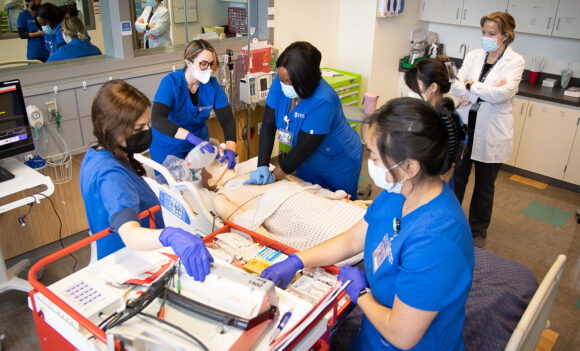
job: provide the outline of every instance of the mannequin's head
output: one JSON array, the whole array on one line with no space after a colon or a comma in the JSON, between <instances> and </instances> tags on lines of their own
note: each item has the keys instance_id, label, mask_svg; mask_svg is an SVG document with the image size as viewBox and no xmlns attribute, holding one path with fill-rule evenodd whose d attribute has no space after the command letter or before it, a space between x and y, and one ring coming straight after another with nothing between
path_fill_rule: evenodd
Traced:
<instances>
[{"instance_id":1,"label":"mannequin's head","mask_svg":"<svg viewBox=\"0 0 580 351\"><path fill-rule=\"evenodd\" d=\"M203 168L201 173L202 181L203 186L208 190L213 191L220 187L227 181L237 176L235 171L227 168L227 162L222 163L215 159L210 164Z\"/></svg>"}]
</instances>

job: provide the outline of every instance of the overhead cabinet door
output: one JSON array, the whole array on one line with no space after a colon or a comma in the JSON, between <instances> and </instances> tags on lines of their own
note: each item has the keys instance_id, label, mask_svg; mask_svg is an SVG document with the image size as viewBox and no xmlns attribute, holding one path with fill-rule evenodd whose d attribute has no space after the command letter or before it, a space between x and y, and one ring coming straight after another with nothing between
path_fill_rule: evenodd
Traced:
<instances>
[{"instance_id":1,"label":"overhead cabinet door","mask_svg":"<svg viewBox=\"0 0 580 351\"><path fill-rule=\"evenodd\" d=\"M565 37L567 38L580 39L580 0L560 0L556 17L555 24L552 34L554 36Z\"/></svg>"},{"instance_id":2,"label":"overhead cabinet door","mask_svg":"<svg viewBox=\"0 0 580 351\"><path fill-rule=\"evenodd\" d=\"M461 18L461 24L463 25L475 27L480 27L480 21L483 16L490 14L494 12L505 12L508 4L508 0L490 0L486 1L476 0L463 0L463 8Z\"/></svg>"},{"instance_id":3,"label":"overhead cabinet door","mask_svg":"<svg viewBox=\"0 0 580 351\"><path fill-rule=\"evenodd\" d=\"M508 11L514 18L516 23L515 31L517 32L548 35L552 35L552 30L556 21L556 14L558 6L558 0L509 0ZM571 0L575 2L579 0Z\"/></svg>"},{"instance_id":4,"label":"overhead cabinet door","mask_svg":"<svg viewBox=\"0 0 580 351\"><path fill-rule=\"evenodd\" d=\"M460 24L461 20L463 5L463 0L422 0L419 19L425 21L453 24Z\"/></svg>"}]
</instances>

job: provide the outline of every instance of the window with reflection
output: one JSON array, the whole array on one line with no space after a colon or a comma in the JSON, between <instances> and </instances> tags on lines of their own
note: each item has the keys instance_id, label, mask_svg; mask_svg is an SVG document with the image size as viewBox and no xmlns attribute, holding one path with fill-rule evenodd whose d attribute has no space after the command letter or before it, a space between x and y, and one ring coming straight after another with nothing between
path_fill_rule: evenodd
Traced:
<instances>
[{"instance_id":1,"label":"window with reflection","mask_svg":"<svg viewBox=\"0 0 580 351\"><path fill-rule=\"evenodd\" d=\"M11 67L18 65L27 64L26 60L34 60L34 62L57 61L57 55L51 61L50 56L56 53L60 48L65 47L59 55L58 60L68 59L100 54L104 51L104 47L101 22L95 19L94 6L99 1L91 0L52 0L48 1L36 0L5 0L2 7L5 12L0 12L0 37L2 48L0 52L0 68ZM62 26L64 19L68 19L66 29ZM6 20L6 26L3 25Z\"/></svg>"},{"instance_id":2,"label":"window with reflection","mask_svg":"<svg viewBox=\"0 0 580 351\"><path fill-rule=\"evenodd\" d=\"M260 28L261 24L258 20L257 12L267 14L268 0L251 0L250 7L252 15L248 17L248 1L212 0L131 0L131 15L134 23L133 42L134 50L144 51L158 47L183 46L189 41L194 39L219 40L236 37L247 36L249 17L252 27ZM254 35L263 39L268 37L268 31L264 21L262 30L256 31Z\"/></svg>"}]
</instances>

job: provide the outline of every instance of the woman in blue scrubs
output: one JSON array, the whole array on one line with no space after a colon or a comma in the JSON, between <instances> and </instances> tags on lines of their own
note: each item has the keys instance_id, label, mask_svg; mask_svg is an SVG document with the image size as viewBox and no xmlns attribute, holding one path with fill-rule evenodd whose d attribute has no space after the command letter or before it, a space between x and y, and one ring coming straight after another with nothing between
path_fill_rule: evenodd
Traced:
<instances>
[{"instance_id":1,"label":"woman in blue scrubs","mask_svg":"<svg viewBox=\"0 0 580 351\"><path fill-rule=\"evenodd\" d=\"M369 208L363 220L346 232L312 248L292 255L287 259L264 270L261 276L285 287L299 269L334 264L362 252L364 256L365 273L347 265L340 269L339 279L348 284L346 290L352 301L359 306L364 315L361 328L354 342L353 350L464 350L462 331L465 314L465 304L471 287L474 259L473 244L468 221L452 190L441 180L440 175L446 171L460 148L462 136L458 117L443 109L435 110L426 102L412 98L398 98L390 101L370 118L370 129L366 138L371 157L368 161L369 173L376 185L384 189Z\"/></svg>"},{"instance_id":2,"label":"woman in blue scrubs","mask_svg":"<svg viewBox=\"0 0 580 351\"><path fill-rule=\"evenodd\" d=\"M51 54L47 62L50 62L88 56L100 55L102 54L99 48L92 44L84 34L84 26L78 17L66 17L59 26L61 29L64 40L67 44L58 48L55 53Z\"/></svg>"},{"instance_id":3,"label":"woman in blue scrubs","mask_svg":"<svg viewBox=\"0 0 580 351\"><path fill-rule=\"evenodd\" d=\"M39 60L44 62L48 59L49 54L45 47L44 37L44 33L38 26L35 18L42 0L26 0L27 9L19 14L17 21L18 32L21 39L27 39L27 60Z\"/></svg>"},{"instance_id":4,"label":"woman in blue scrubs","mask_svg":"<svg viewBox=\"0 0 580 351\"><path fill-rule=\"evenodd\" d=\"M236 127L231 108L225 93L217 81L215 77L211 77L212 72L217 70L219 66L218 57L212 45L204 40L193 40L187 46L184 53L185 67L164 77L161 82L155 96L152 108L152 125L153 139L150 150L151 159L162 164L168 155L174 155L183 159L194 147L203 142L209 140L209 132L206 122L213 108L223 131L227 147L220 162L227 162L227 167L231 169L235 167L236 133ZM200 150L212 152L216 151L214 147L208 143Z\"/></svg>"},{"instance_id":5,"label":"woman in blue scrubs","mask_svg":"<svg viewBox=\"0 0 580 351\"><path fill-rule=\"evenodd\" d=\"M357 199L357 191L362 159L362 145L359 136L348 123L344 115L340 99L334 90L321 76L320 68L321 54L315 47L306 42L295 42L287 47L278 59L276 65L278 74L271 86L267 99L260 132L258 168L251 173L249 184L267 184L296 171L296 176L304 180L334 191L342 189L350 195L352 200ZM278 131L281 150L290 150L271 174L268 168L276 132Z\"/></svg>"},{"instance_id":6,"label":"woman in blue scrubs","mask_svg":"<svg viewBox=\"0 0 580 351\"><path fill-rule=\"evenodd\" d=\"M56 52L58 39L61 35L61 23L65 16L65 11L54 4L50 3L45 3L39 6L36 18L44 33L44 40L46 48L50 55Z\"/></svg>"},{"instance_id":7,"label":"woman in blue scrubs","mask_svg":"<svg viewBox=\"0 0 580 351\"><path fill-rule=\"evenodd\" d=\"M87 150L80 169L80 185L90 230L93 234L110 227L111 234L97 241L97 255L100 259L126 246L133 250L153 250L169 245L181 259L188 273L196 280L203 281L209 272L209 264L214 261L200 238L179 228L149 229L149 219L139 220L138 213L160 204L158 199L141 176L145 173L143 166L134 159L133 154L146 151L149 147L151 140L149 99L141 92L122 80L111 80L104 84L98 92L92 104L91 115L97 144ZM161 212L157 212L155 216L156 228L164 228Z\"/></svg>"}]
</instances>

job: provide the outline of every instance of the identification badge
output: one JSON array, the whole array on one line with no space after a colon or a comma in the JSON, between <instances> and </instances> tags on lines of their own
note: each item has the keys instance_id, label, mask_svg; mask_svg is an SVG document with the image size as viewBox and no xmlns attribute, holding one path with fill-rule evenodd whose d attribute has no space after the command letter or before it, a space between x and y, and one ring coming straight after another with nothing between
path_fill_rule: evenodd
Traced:
<instances>
[{"instance_id":1,"label":"identification badge","mask_svg":"<svg viewBox=\"0 0 580 351\"><path fill-rule=\"evenodd\" d=\"M282 129L278 129L278 133L279 147L280 151L284 152L285 153L289 153L292 148L293 137L293 133L287 130Z\"/></svg>"},{"instance_id":2,"label":"identification badge","mask_svg":"<svg viewBox=\"0 0 580 351\"><path fill-rule=\"evenodd\" d=\"M479 103L475 102L477 103L472 104L470 108L470 111L477 112L480 106L480 103Z\"/></svg>"},{"instance_id":3,"label":"identification badge","mask_svg":"<svg viewBox=\"0 0 580 351\"><path fill-rule=\"evenodd\" d=\"M373 273L375 273L382 264L387 257L388 257L390 265L393 263L393 258L391 246L391 240L388 235L388 233L386 233L382 240L374 251L372 255L373 265Z\"/></svg>"}]
</instances>

